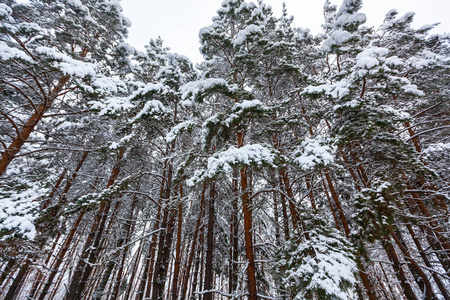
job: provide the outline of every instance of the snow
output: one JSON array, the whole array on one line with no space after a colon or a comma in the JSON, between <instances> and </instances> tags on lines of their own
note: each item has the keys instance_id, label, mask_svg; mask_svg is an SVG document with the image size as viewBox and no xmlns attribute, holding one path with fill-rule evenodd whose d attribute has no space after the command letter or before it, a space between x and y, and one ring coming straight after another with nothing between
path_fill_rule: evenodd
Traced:
<instances>
[{"instance_id":1,"label":"snow","mask_svg":"<svg viewBox=\"0 0 450 300\"><path fill-rule=\"evenodd\" d=\"M294 152L294 163L300 166L303 170L307 170L313 168L317 166L326 166L334 162L333 151L331 147L327 145L327 140L320 136L313 138L307 138L302 142L301 149Z\"/></svg>"},{"instance_id":2,"label":"snow","mask_svg":"<svg viewBox=\"0 0 450 300\"><path fill-rule=\"evenodd\" d=\"M304 241L290 254L291 258L287 261L281 261L277 264L288 266L287 275L283 280L288 289L292 287L299 292L297 295L293 295L295 300L306 299L307 293L323 289L329 298L346 300L353 299L345 290L343 283L345 282L351 286L356 283L355 274L357 270L357 266L354 260L354 256L343 242L344 238L336 231L331 232L326 235L320 233L313 229L310 233L310 239ZM296 288L299 285L304 287L300 289Z\"/></svg>"},{"instance_id":3,"label":"snow","mask_svg":"<svg viewBox=\"0 0 450 300\"><path fill-rule=\"evenodd\" d=\"M423 152L437 152L450 151L450 143L435 143L437 144L432 144L428 146L428 148Z\"/></svg>"},{"instance_id":4,"label":"snow","mask_svg":"<svg viewBox=\"0 0 450 300\"><path fill-rule=\"evenodd\" d=\"M167 108L163 105L161 101L157 100L149 100L151 101L147 101L142 109L130 122L133 123L144 116L145 115L151 115L155 116L160 115L167 113L169 113L171 110Z\"/></svg>"},{"instance_id":5,"label":"snow","mask_svg":"<svg viewBox=\"0 0 450 300\"><path fill-rule=\"evenodd\" d=\"M189 98L191 101L195 101L195 100L200 93L219 87L225 88L229 91L234 91L238 88L236 85L229 85L224 79L220 78L209 78L187 83L181 88L182 98L185 100Z\"/></svg>"},{"instance_id":6,"label":"snow","mask_svg":"<svg viewBox=\"0 0 450 300\"><path fill-rule=\"evenodd\" d=\"M117 93L118 91L117 83L112 79L105 76L99 76L95 77L91 84L91 86L95 87L96 89L94 90L109 94L113 93Z\"/></svg>"},{"instance_id":7,"label":"snow","mask_svg":"<svg viewBox=\"0 0 450 300\"><path fill-rule=\"evenodd\" d=\"M262 34L262 32L259 26L252 24L250 25L249 25L238 33L236 38L233 43L234 46L237 47L241 45L247 41L250 36L258 34Z\"/></svg>"},{"instance_id":8,"label":"snow","mask_svg":"<svg viewBox=\"0 0 450 300\"><path fill-rule=\"evenodd\" d=\"M357 74L361 77L365 76L368 74L375 74L380 69L376 67L383 65L382 64L386 61L385 57L389 52L388 48L378 47L373 47L365 50L358 54L356 58L356 62L355 66L357 70Z\"/></svg>"},{"instance_id":9,"label":"snow","mask_svg":"<svg viewBox=\"0 0 450 300\"><path fill-rule=\"evenodd\" d=\"M396 56L390 56L392 57L388 57L385 62L387 66L394 67L400 66L404 64L404 61Z\"/></svg>"},{"instance_id":10,"label":"snow","mask_svg":"<svg viewBox=\"0 0 450 300\"><path fill-rule=\"evenodd\" d=\"M382 30L387 30L392 28L398 24L404 24L414 17L415 13L413 12L409 12L405 14L405 15L398 19L394 19L390 20L389 21L384 23L381 27ZM387 14L390 15L398 13L396 10L392 10Z\"/></svg>"},{"instance_id":11,"label":"snow","mask_svg":"<svg viewBox=\"0 0 450 300\"><path fill-rule=\"evenodd\" d=\"M328 52L332 50L333 46L339 46L350 40L353 36L352 34L347 31L346 31L338 29L334 31L333 31L328 39L325 40L321 47L322 50Z\"/></svg>"},{"instance_id":12,"label":"snow","mask_svg":"<svg viewBox=\"0 0 450 300\"><path fill-rule=\"evenodd\" d=\"M7 5L2 3L0 3L0 18L5 18L9 19L12 13L12 9Z\"/></svg>"},{"instance_id":13,"label":"snow","mask_svg":"<svg viewBox=\"0 0 450 300\"><path fill-rule=\"evenodd\" d=\"M110 144L109 149L114 150L116 150L123 146L124 144L128 142L132 139L134 138L135 134L133 133L131 134L130 134L121 138L119 142L113 142Z\"/></svg>"},{"instance_id":14,"label":"snow","mask_svg":"<svg viewBox=\"0 0 450 300\"><path fill-rule=\"evenodd\" d=\"M338 99L345 96L349 94L350 90L349 91L350 84L349 82L345 80L341 80L332 84L325 84L317 86L309 86L305 88L302 92L302 94L308 94L312 95L319 94L324 94L333 98L334 99Z\"/></svg>"},{"instance_id":15,"label":"snow","mask_svg":"<svg viewBox=\"0 0 450 300\"><path fill-rule=\"evenodd\" d=\"M126 111L131 109L134 108L134 105L130 103L128 99L124 98L109 98L103 103L99 101L90 101L89 104L90 104L92 109L96 110L100 110L99 115L107 115L116 114L120 112Z\"/></svg>"},{"instance_id":16,"label":"snow","mask_svg":"<svg viewBox=\"0 0 450 300\"><path fill-rule=\"evenodd\" d=\"M85 6L84 6L80 0L66 0L67 3L77 9L84 12L88 12L90 10Z\"/></svg>"},{"instance_id":17,"label":"snow","mask_svg":"<svg viewBox=\"0 0 450 300\"><path fill-rule=\"evenodd\" d=\"M54 66L59 69L65 74L82 78L89 76L94 77L97 73L96 71L97 67L95 64L83 62L79 60L76 60L60 52L53 48L45 47L37 47L35 50L37 53L59 61L54 63Z\"/></svg>"},{"instance_id":18,"label":"snow","mask_svg":"<svg viewBox=\"0 0 450 300\"><path fill-rule=\"evenodd\" d=\"M32 62L32 59L24 52L18 49L10 47L4 42L0 40L0 59L3 60L8 60L12 59L17 58L30 62Z\"/></svg>"},{"instance_id":19,"label":"snow","mask_svg":"<svg viewBox=\"0 0 450 300\"><path fill-rule=\"evenodd\" d=\"M224 151L218 152L208 158L207 166L206 170L198 170L191 179L187 181L188 186L193 186L196 182L215 177L221 172L230 173L235 165L244 165L248 166L253 165L253 166L274 165L275 154L272 150L260 144L252 144L237 148L233 146Z\"/></svg>"},{"instance_id":20,"label":"snow","mask_svg":"<svg viewBox=\"0 0 450 300\"><path fill-rule=\"evenodd\" d=\"M342 28L342 27L354 24L361 24L366 22L366 16L364 13L360 13L352 14L345 13L338 17L339 18L335 21L334 25L335 23L336 28Z\"/></svg>"},{"instance_id":21,"label":"snow","mask_svg":"<svg viewBox=\"0 0 450 300\"><path fill-rule=\"evenodd\" d=\"M234 105L233 110L245 109L259 107L264 107L261 101L259 100L244 100L241 102Z\"/></svg>"},{"instance_id":22,"label":"snow","mask_svg":"<svg viewBox=\"0 0 450 300\"><path fill-rule=\"evenodd\" d=\"M413 84L405 84L407 85L403 85L402 88L405 93L411 94L417 96L423 96L426 94L423 91L419 90L417 86Z\"/></svg>"},{"instance_id":23,"label":"snow","mask_svg":"<svg viewBox=\"0 0 450 300\"><path fill-rule=\"evenodd\" d=\"M48 191L37 186L33 186L30 188L19 192L11 191L6 197L2 197L0 204L0 230L4 229L13 231L12 235L6 235L2 237L2 240L13 237L18 233L29 239L34 239L36 232L33 222L37 216L37 210L39 206L39 202L37 200Z\"/></svg>"},{"instance_id":24,"label":"snow","mask_svg":"<svg viewBox=\"0 0 450 300\"><path fill-rule=\"evenodd\" d=\"M183 132L190 129L191 128L198 125L196 122L189 120L178 124L171 129L170 131L165 137L166 142L169 143L173 142L176 138L178 136Z\"/></svg>"}]
</instances>

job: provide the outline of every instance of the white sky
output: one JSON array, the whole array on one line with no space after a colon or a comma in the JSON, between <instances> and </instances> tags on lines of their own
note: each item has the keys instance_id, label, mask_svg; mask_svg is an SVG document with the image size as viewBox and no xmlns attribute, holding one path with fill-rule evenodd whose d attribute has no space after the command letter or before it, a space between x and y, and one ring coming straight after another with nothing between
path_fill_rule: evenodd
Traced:
<instances>
[{"instance_id":1,"label":"white sky","mask_svg":"<svg viewBox=\"0 0 450 300\"><path fill-rule=\"evenodd\" d=\"M222 0L121 0L121 4L124 10L124 15L130 19L133 24L129 31L129 43L142 51L150 38L155 38L159 36L164 40L164 45L171 48L171 51L188 56L195 63L202 61L202 57L198 50L200 46L198 35L199 30L203 27L208 26L212 23L211 18L216 15L216 11L221 7ZM382 22L386 13L393 8L397 9L400 15L412 11L416 13L414 27L420 27L426 24L441 23L433 32L450 33L450 0L363 0L363 7L361 11L367 15L367 25L378 27ZM267 4L272 6L274 16L279 17L281 13L282 2L286 3L289 15L294 15L294 23L296 27L308 28L314 33L320 33L323 20L323 4L326 0L264 0ZM340 5L343 0L333 0L330 2Z\"/></svg>"}]
</instances>

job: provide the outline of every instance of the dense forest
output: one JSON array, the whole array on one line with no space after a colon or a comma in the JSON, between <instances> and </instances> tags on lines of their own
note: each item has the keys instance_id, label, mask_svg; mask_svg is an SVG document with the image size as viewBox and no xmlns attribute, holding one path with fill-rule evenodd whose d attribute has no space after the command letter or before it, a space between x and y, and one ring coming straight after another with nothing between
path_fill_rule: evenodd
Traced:
<instances>
[{"instance_id":1,"label":"dense forest","mask_svg":"<svg viewBox=\"0 0 450 300\"><path fill-rule=\"evenodd\" d=\"M224 0L211 24L199 31L204 61L195 67L187 57L169 51L160 38L150 39L143 53L125 42L129 23L118 0L33 0L28 3L0 0L0 299L175 299L441 299L450 300L450 225L449 221L450 169L450 34L429 34L434 25L412 28L414 13L399 15L395 9L389 11L379 28L366 27L361 0L343 0L340 6L324 1L323 32L313 36L308 29L296 28L285 6L279 17L260 0L255 3L242 0Z\"/></svg>"}]
</instances>

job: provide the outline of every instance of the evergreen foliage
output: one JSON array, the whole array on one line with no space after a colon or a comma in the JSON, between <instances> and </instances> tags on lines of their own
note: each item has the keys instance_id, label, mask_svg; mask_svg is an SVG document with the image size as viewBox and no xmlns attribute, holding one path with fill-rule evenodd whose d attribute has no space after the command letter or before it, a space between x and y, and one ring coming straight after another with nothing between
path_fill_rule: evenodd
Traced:
<instances>
[{"instance_id":1,"label":"evergreen foliage","mask_svg":"<svg viewBox=\"0 0 450 300\"><path fill-rule=\"evenodd\" d=\"M450 299L449 195L450 191L449 91L450 35L428 33L435 25L412 28L413 12L400 17L396 9L388 12L379 30L367 27L361 0L343 0L340 6L325 0L323 32L314 36L308 29L296 28L285 4L279 18L264 1L224 0L209 26L200 29L201 52L206 60L194 67L188 58L165 47L161 38L150 39L143 53L125 42L130 22L123 15L119 0L35 0L24 3L8 0L0 4L0 297L7 299L218 299L223 296L232 299Z\"/></svg>"}]
</instances>

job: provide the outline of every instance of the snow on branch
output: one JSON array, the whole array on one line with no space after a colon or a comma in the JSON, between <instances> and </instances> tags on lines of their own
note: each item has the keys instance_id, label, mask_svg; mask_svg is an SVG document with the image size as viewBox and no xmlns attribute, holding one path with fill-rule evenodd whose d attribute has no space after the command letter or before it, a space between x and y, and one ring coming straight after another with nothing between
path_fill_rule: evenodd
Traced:
<instances>
[{"instance_id":1,"label":"snow on branch","mask_svg":"<svg viewBox=\"0 0 450 300\"><path fill-rule=\"evenodd\" d=\"M237 85L234 84L230 85L224 79L214 78L208 78L185 84L181 89L182 97L184 100L197 101L201 102L206 96L215 92L224 93L222 94L229 95L234 94L238 89Z\"/></svg>"},{"instance_id":2,"label":"snow on branch","mask_svg":"<svg viewBox=\"0 0 450 300\"><path fill-rule=\"evenodd\" d=\"M10 47L4 42L0 40L0 59L5 61L7 60L16 59L20 59L28 62L32 62L33 61L31 57L29 56L24 52L18 49Z\"/></svg>"},{"instance_id":3,"label":"snow on branch","mask_svg":"<svg viewBox=\"0 0 450 300\"><path fill-rule=\"evenodd\" d=\"M328 145L329 141L320 136L315 137L317 138L307 138L302 142L301 149L294 151L294 163L300 166L303 170L307 170L319 166L326 166L334 162L333 149Z\"/></svg>"},{"instance_id":4,"label":"snow on branch","mask_svg":"<svg viewBox=\"0 0 450 300\"><path fill-rule=\"evenodd\" d=\"M19 191L12 191L7 196L2 198L0 202L0 240L4 240L10 238L14 238L18 235L28 239L34 239L36 235L36 229L33 223L37 216L37 212L39 205L38 199L48 191L48 190L35 185L25 190Z\"/></svg>"},{"instance_id":5,"label":"snow on branch","mask_svg":"<svg viewBox=\"0 0 450 300\"><path fill-rule=\"evenodd\" d=\"M197 182L212 178L223 172L228 173L232 172L233 166L240 165L261 167L262 166L267 165L275 167L274 163L276 155L274 150L268 148L260 144L253 144L249 145L246 145L240 148L232 146L228 149L224 151L215 153L214 155L208 158L207 168L204 170L197 170L192 178L188 180L188 185L193 186Z\"/></svg>"},{"instance_id":6,"label":"snow on branch","mask_svg":"<svg viewBox=\"0 0 450 300\"><path fill-rule=\"evenodd\" d=\"M178 124L172 128L165 138L166 142L169 143L173 142L180 134L186 131L190 130L194 127L199 126L198 123L190 120L183 122Z\"/></svg>"}]
</instances>

